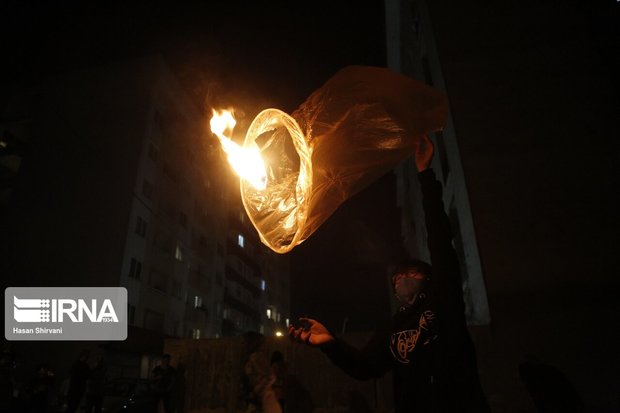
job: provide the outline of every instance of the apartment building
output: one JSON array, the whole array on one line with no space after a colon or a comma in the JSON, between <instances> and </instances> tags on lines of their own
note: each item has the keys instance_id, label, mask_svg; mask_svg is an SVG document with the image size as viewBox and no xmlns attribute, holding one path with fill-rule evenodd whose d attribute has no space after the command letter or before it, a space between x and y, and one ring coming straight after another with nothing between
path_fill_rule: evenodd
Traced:
<instances>
[{"instance_id":1,"label":"apartment building","mask_svg":"<svg viewBox=\"0 0 620 413\"><path fill-rule=\"evenodd\" d=\"M5 286L124 286L128 291L129 346L134 352L166 337L214 338L254 330L274 334L275 324L288 318L288 266L286 256L271 257L271 253L260 243L238 200L238 180L230 171L216 139L208 132L208 118L192 103L163 59L152 57L91 68L56 76L44 84L9 99L0 119L0 164L2 168L2 270Z\"/></svg>"}]
</instances>

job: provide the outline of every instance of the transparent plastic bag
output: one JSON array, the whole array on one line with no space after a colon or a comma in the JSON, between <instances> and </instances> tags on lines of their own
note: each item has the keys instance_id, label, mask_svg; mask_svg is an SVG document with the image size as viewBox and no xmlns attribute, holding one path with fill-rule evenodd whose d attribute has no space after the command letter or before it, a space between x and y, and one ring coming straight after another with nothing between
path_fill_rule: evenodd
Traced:
<instances>
[{"instance_id":1,"label":"transparent plastic bag","mask_svg":"<svg viewBox=\"0 0 620 413\"><path fill-rule=\"evenodd\" d=\"M350 66L338 72L313 94L290 115L276 109L267 109L256 117L247 132L243 147L258 146L267 166L268 183L266 189L258 190L241 179L241 196L247 213L258 232L263 243L277 253L286 253L309 237L346 200L392 169L412 154L421 136L433 131L441 130L447 121L448 109L447 99L441 92L429 86L384 68L357 66Z\"/></svg>"}]
</instances>

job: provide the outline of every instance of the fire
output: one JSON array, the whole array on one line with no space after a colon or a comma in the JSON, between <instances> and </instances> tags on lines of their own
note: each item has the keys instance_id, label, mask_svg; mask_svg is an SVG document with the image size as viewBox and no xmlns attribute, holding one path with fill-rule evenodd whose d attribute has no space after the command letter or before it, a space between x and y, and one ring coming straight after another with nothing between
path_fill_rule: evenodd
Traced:
<instances>
[{"instance_id":1,"label":"fire","mask_svg":"<svg viewBox=\"0 0 620 413\"><path fill-rule=\"evenodd\" d=\"M212 132L218 137L223 149L227 154L228 161L236 173L243 179L247 181L257 190L264 190L267 185L267 175L264 161L257 146L254 143L253 146L243 147L234 142L226 133L231 135L236 123L231 111L225 110L219 111L213 110L213 115L210 121L210 127Z\"/></svg>"}]
</instances>

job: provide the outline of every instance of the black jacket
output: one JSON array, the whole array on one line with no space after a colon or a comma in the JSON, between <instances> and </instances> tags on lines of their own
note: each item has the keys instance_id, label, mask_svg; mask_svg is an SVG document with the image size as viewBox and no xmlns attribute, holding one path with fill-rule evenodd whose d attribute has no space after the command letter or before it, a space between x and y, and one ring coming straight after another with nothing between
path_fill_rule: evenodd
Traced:
<instances>
[{"instance_id":1,"label":"black jacket","mask_svg":"<svg viewBox=\"0 0 620 413\"><path fill-rule=\"evenodd\" d=\"M395 394L395 412L489 412L488 406L479 381L475 352L466 324L459 263L452 242L452 235L449 221L443 206L441 185L435 178L434 172L429 169L417 175L421 184L429 247L433 268L425 287L414 304L396 313L385 330L377 332L361 351L339 339L321 349L331 361L353 377L361 380L379 377L389 370L393 371Z\"/></svg>"}]
</instances>

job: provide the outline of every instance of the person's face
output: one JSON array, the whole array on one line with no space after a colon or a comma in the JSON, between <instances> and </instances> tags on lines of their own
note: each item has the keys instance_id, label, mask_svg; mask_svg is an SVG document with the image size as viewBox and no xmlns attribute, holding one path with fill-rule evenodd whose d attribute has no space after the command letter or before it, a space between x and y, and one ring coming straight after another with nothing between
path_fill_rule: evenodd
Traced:
<instances>
[{"instance_id":1,"label":"person's face","mask_svg":"<svg viewBox=\"0 0 620 413\"><path fill-rule=\"evenodd\" d=\"M403 302L410 302L420 290L423 284L425 277L425 275L414 270L409 270L409 271L398 273L393 276L392 281L395 293L399 300Z\"/></svg>"}]
</instances>

